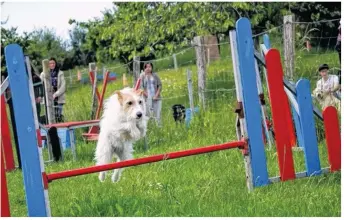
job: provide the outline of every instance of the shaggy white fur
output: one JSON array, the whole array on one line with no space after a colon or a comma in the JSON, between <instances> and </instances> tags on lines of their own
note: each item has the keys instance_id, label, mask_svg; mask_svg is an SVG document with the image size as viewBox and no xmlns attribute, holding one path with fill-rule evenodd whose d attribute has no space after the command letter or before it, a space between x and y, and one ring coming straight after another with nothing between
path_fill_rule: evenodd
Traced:
<instances>
[{"instance_id":1,"label":"shaggy white fur","mask_svg":"<svg viewBox=\"0 0 344 220\"><path fill-rule=\"evenodd\" d=\"M136 91L131 88L124 88L123 90L117 91L105 101L103 114L100 123L100 131L95 154L96 165L101 165L111 163L113 155L117 157L117 162L134 158L133 157L133 143L141 138L145 136L147 127L148 118L146 115L146 107L143 96L143 91L141 90ZM115 169L112 178L112 182L118 182L120 178L123 168L119 169ZM102 183L104 181L106 172L99 172L99 179Z\"/></svg>"}]
</instances>

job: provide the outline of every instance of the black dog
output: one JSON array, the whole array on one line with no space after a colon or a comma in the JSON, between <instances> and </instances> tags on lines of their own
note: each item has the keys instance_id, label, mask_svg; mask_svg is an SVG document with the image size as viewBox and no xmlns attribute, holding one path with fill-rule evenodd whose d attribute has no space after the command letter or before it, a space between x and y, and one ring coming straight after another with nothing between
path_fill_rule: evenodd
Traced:
<instances>
[{"instance_id":1,"label":"black dog","mask_svg":"<svg viewBox=\"0 0 344 220\"><path fill-rule=\"evenodd\" d=\"M175 122L178 122L179 120L180 123L184 122L185 118L185 107L182 105L180 104L176 104L172 106L173 114L173 115Z\"/></svg>"}]
</instances>

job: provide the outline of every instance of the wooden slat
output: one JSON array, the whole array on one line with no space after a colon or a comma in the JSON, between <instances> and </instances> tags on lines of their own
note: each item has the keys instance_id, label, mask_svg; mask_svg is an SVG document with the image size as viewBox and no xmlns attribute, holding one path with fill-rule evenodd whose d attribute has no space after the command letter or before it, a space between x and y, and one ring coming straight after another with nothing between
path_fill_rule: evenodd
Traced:
<instances>
[{"instance_id":1,"label":"wooden slat","mask_svg":"<svg viewBox=\"0 0 344 220\"><path fill-rule=\"evenodd\" d=\"M274 49L270 49L266 55L266 64L268 83L272 115L274 131L275 131L276 145L278 157L278 161L281 179L283 181L295 179L295 174L293 158L290 139L290 135L288 131L288 123L287 116L291 118L291 115L286 115L286 109L289 108L287 97L284 90L283 81L283 71L281 63L281 59L278 50Z\"/></svg>"},{"instance_id":2,"label":"wooden slat","mask_svg":"<svg viewBox=\"0 0 344 220\"><path fill-rule=\"evenodd\" d=\"M338 116L336 108L332 106L329 106L324 109L323 114L324 122L325 134L327 146L328 154L328 158L330 166L330 171L332 172L337 171L341 169L341 141L339 125Z\"/></svg>"},{"instance_id":3,"label":"wooden slat","mask_svg":"<svg viewBox=\"0 0 344 220\"><path fill-rule=\"evenodd\" d=\"M315 124L314 117L312 113L313 107L311 93L310 84L309 80L302 79L297 82L296 87L296 94L297 100L299 107L300 118L301 132L303 134L304 152L306 167L307 175L310 176L317 175L321 174L321 170L319 154L317 141Z\"/></svg>"}]
</instances>

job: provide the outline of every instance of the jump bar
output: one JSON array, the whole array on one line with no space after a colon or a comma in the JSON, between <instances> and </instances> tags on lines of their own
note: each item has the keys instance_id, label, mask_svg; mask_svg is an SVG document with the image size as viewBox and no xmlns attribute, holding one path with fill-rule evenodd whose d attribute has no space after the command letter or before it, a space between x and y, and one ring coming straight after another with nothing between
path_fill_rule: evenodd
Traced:
<instances>
[{"instance_id":1,"label":"jump bar","mask_svg":"<svg viewBox=\"0 0 344 220\"><path fill-rule=\"evenodd\" d=\"M146 157L117 162L110 164L101 165L65 171L53 173L45 175L47 182L51 182L54 180L76 176L93 173L110 170L126 167L134 166L149 163L158 162L158 161L174 159L194 155L201 154L233 148L247 148L247 141L242 140L240 141L228 142L226 143L215 145L198 148L187 150L174 152Z\"/></svg>"},{"instance_id":2,"label":"jump bar","mask_svg":"<svg viewBox=\"0 0 344 220\"><path fill-rule=\"evenodd\" d=\"M49 128L55 126L53 127L60 128L65 128L72 129L85 127L89 127L97 125L99 125L100 121L101 120L91 120L87 121L81 121L69 122L59 123L44 125L45 128Z\"/></svg>"}]
</instances>

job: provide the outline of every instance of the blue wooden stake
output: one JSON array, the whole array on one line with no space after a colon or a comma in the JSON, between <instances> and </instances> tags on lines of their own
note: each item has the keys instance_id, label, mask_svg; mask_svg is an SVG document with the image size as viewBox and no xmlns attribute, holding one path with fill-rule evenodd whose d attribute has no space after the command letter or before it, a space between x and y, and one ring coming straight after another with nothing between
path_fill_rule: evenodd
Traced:
<instances>
[{"instance_id":1,"label":"blue wooden stake","mask_svg":"<svg viewBox=\"0 0 344 220\"><path fill-rule=\"evenodd\" d=\"M271 47L269 36L266 34L264 34L263 37L263 42L267 50L269 50Z\"/></svg>"},{"instance_id":2,"label":"blue wooden stake","mask_svg":"<svg viewBox=\"0 0 344 220\"><path fill-rule=\"evenodd\" d=\"M313 107L311 93L310 84L309 80L302 79L297 82L296 87L297 100L299 107L300 119L301 131L303 135L303 140L305 156L307 176L317 175L321 174L321 169L318 148L316 133L315 124L313 114Z\"/></svg>"},{"instance_id":3,"label":"blue wooden stake","mask_svg":"<svg viewBox=\"0 0 344 220\"><path fill-rule=\"evenodd\" d=\"M264 144L262 136L261 115L261 110L258 95L258 91L256 78L253 41L250 21L246 18L241 18L236 22L237 46L239 62L241 81L243 96L243 101L244 113L246 121L247 134L249 139L249 149L251 160L252 177L254 186L263 186L269 184L269 180L268 175Z\"/></svg>"},{"instance_id":4,"label":"blue wooden stake","mask_svg":"<svg viewBox=\"0 0 344 220\"><path fill-rule=\"evenodd\" d=\"M19 139L18 139L20 151L20 156L22 163L22 168L28 213L28 217L45 217L50 215L50 210L48 202L47 193L44 191L42 175L41 160L39 153L38 145L34 120L34 115L31 102L27 71L25 67L24 55L21 47L16 44L11 44L5 47L5 56L9 80L11 87L11 92L16 122L16 127Z\"/></svg>"}]
</instances>

